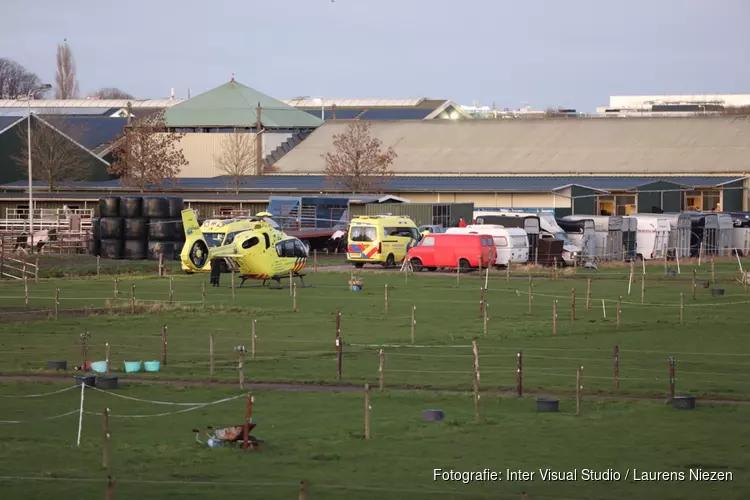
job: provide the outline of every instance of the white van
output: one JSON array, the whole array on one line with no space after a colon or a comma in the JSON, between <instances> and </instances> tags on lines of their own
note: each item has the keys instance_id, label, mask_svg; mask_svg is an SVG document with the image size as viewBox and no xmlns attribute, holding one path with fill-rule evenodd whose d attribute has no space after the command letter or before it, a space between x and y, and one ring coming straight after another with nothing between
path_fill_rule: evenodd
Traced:
<instances>
[{"instance_id":1,"label":"white van","mask_svg":"<svg viewBox=\"0 0 750 500\"><path fill-rule=\"evenodd\" d=\"M501 225L484 224L480 225L471 225L461 228L448 228L446 234L483 234L492 236L495 244L496 252L495 266L507 266L509 262L515 264L524 264L528 262L529 258L529 240L526 231L520 228L507 228Z\"/></svg>"},{"instance_id":2,"label":"white van","mask_svg":"<svg viewBox=\"0 0 750 500\"><path fill-rule=\"evenodd\" d=\"M630 216L630 218L637 220L636 251L638 257L644 260L661 259L665 256L669 242L671 227L669 219L661 214L639 214Z\"/></svg>"}]
</instances>

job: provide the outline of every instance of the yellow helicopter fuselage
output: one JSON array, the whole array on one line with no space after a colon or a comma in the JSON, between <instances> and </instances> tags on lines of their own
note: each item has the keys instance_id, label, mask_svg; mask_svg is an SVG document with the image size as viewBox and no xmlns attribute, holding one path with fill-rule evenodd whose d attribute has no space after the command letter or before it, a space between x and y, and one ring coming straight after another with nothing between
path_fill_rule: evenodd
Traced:
<instances>
[{"instance_id":1,"label":"yellow helicopter fuselage","mask_svg":"<svg viewBox=\"0 0 750 500\"><path fill-rule=\"evenodd\" d=\"M199 272L209 269L211 260L223 259L230 269L239 271L242 276L251 279L266 279L298 273L303 269L308 257L307 249L299 239L289 236L273 227L269 223L262 220L246 220L233 221L226 225L230 229L221 245L211 247L205 239L202 228L198 223L193 210L183 210L182 218L186 236L186 241L181 254L183 269L193 272Z\"/></svg>"}]
</instances>

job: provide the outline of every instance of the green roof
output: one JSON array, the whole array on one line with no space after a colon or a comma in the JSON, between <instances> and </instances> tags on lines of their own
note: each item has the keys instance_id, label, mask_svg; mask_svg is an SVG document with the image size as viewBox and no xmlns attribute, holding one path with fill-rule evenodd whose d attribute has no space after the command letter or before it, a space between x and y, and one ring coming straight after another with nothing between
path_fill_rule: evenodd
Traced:
<instances>
[{"instance_id":1,"label":"green roof","mask_svg":"<svg viewBox=\"0 0 750 500\"><path fill-rule=\"evenodd\" d=\"M255 127L257 122L256 107L260 105L261 111L261 121L264 128L314 128L324 123L319 118L248 87L232 79L227 83L171 107L165 113L166 124L170 127Z\"/></svg>"}]
</instances>

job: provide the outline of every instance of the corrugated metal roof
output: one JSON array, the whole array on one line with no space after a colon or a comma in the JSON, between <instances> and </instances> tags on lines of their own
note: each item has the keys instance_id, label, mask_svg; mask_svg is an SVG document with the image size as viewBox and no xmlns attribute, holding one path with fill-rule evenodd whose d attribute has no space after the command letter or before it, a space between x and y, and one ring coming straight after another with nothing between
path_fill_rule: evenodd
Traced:
<instances>
[{"instance_id":1,"label":"corrugated metal roof","mask_svg":"<svg viewBox=\"0 0 750 500\"><path fill-rule=\"evenodd\" d=\"M50 123L88 149L92 150L102 145L113 142L123 131L127 122L125 118L96 117L54 116L48 116L44 118Z\"/></svg>"},{"instance_id":2,"label":"corrugated metal roof","mask_svg":"<svg viewBox=\"0 0 750 500\"><path fill-rule=\"evenodd\" d=\"M338 107L368 108L379 107L413 107L418 105L428 98L392 99L324 99L312 97L300 97L292 99L285 99L281 101L291 106L302 108L320 108L321 106L329 108L334 105Z\"/></svg>"},{"instance_id":3,"label":"corrugated metal roof","mask_svg":"<svg viewBox=\"0 0 750 500\"><path fill-rule=\"evenodd\" d=\"M721 174L750 172L750 120L746 117L722 117L671 118L584 119L494 120L438 120L372 121L372 134L386 146L393 146L398 155L392 166L396 174L472 174L610 174L615 173L648 175L675 174ZM273 166L281 173L324 173L325 165L322 155L333 150L333 136L346 131L349 121L327 121Z\"/></svg>"},{"instance_id":4,"label":"corrugated metal roof","mask_svg":"<svg viewBox=\"0 0 750 500\"><path fill-rule=\"evenodd\" d=\"M167 125L171 127L255 127L257 122L256 107L260 104L262 125L267 128L314 128L323 123L319 118L232 80L216 88L203 93L167 110L165 114Z\"/></svg>"},{"instance_id":5,"label":"corrugated metal roof","mask_svg":"<svg viewBox=\"0 0 750 500\"><path fill-rule=\"evenodd\" d=\"M21 119L21 117L13 116L0 116L0 133L4 131L10 127Z\"/></svg>"},{"instance_id":6,"label":"corrugated metal roof","mask_svg":"<svg viewBox=\"0 0 750 500\"><path fill-rule=\"evenodd\" d=\"M31 112L35 114L60 115L104 115L108 110L108 108L70 108L48 107L32 107ZM19 117L27 115L28 109L24 107L10 107L6 108L0 108L0 116L14 116Z\"/></svg>"},{"instance_id":7,"label":"corrugated metal roof","mask_svg":"<svg viewBox=\"0 0 750 500\"><path fill-rule=\"evenodd\" d=\"M711 187L737 180L736 176L709 177L705 176L659 177L581 176L561 176L557 177L533 176L449 176L439 177L417 176L400 176L391 178L384 190L391 193L408 192L548 192L572 185L576 185L605 191L634 190L640 186L659 181L671 182L690 189L694 187ZM248 176L243 188L248 190L264 192L268 191L307 192L346 191L343 185L324 176L312 175L267 175L258 177ZM228 176L210 178L182 178L174 182L166 181L156 188L188 191L233 189L232 182ZM121 185L119 179L101 182L80 182L70 184L69 189L118 189ZM18 181L0 187L6 189L25 189L27 185L26 181ZM47 187L45 181L34 181L34 186L40 188Z\"/></svg>"},{"instance_id":8,"label":"corrugated metal roof","mask_svg":"<svg viewBox=\"0 0 750 500\"><path fill-rule=\"evenodd\" d=\"M70 99L66 100L50 99L37 99L32 101L33 106L47 108L47 107L62 108L120 108L127 107L127 103L130 102L134 108L167 108L183 102L183 99L164 99L148 100L126 99ZM25 100L6 99L0 101L0 108L14 108L21 107L26 108L27 104Z\"/></svg>"}]
</instances>

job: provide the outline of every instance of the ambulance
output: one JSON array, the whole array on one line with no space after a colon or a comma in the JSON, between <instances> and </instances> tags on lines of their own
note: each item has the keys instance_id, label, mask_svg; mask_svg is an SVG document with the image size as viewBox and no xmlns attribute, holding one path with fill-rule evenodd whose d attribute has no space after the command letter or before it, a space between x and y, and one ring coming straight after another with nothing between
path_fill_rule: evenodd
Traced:
<instances>
[{"instance_id":1,"label":"ambulance","mask_svg":"<svg viewBox=\"0 0 750 500\"><path fill-rule=\"evenodd\" d=\"M407 216L380 215L376 216L362 216L352 219L349 225L347 247L347 260L352 263L355 267L360 268L366 263L379 264L385 267L391 267L403 261L407 256L408 250L419 243L421 236L417 225Z\"/></svg>"}]
</instances>

